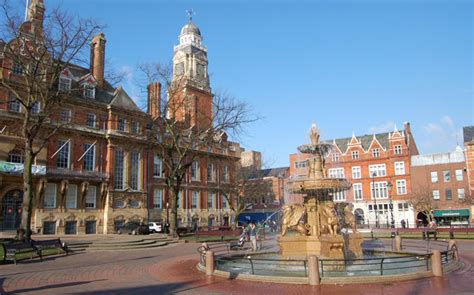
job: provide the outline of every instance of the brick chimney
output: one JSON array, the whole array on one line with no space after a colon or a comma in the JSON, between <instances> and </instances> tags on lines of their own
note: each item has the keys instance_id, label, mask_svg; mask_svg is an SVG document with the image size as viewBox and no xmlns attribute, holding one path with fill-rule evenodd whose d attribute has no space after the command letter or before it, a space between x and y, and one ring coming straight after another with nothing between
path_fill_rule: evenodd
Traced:
<instances>
[{"instance_id":1,"label":"brick chimney","mask_svg":"<svg viewBox=\"0 0 474 295\"><path fill-rule=\"evenodd\" d=\"M92 39L91 46L90 70L92 74L96 80L99 87L104 87L105 85L104 73L105 69L105 49L106 41L104 33L101 32Z\"/></svg>"},{"instance_id":2,"label":"brick chimney","mask_svg":"<svg viewBox=\"0 0 474 295\"><path fill-rule=\"evenodd\" d=\"M161 84L158 82L154 82L150 84L149 84L147 88L148 88L148 114L153 118L151 119L155 119L161 116Z\"/></svg>"},{"instance_id":3,"label":"brick chimney","mask_svg":"<svg viewBox=\"0 0 474 295\"><path fill-rule=\"evenodd\" d=\"M38 35L42 34L43 30L43 25L45 8L44 1L42 0L32 0L29 6L28 11L28 19L32 24L32 32Z\"/></svg>"}]
</instances>

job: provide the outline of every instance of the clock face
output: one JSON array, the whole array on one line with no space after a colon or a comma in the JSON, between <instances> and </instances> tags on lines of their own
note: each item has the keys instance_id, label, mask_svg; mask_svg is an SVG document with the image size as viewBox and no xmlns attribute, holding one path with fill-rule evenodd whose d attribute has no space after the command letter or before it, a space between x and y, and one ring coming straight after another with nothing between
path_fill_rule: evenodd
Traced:
<instances>
[{"instance_id":1,"label":"clock face","mask_svg":"<svg viewBox=\"0 0 474 295\"><path fill-rule=\"evenodd\" d=\"M184 63L182 62L178 64L175 67L175 75L180 75L184 74Z\"/></svg>"},{"instance_id":2,"label":"clock face","mask_svg":"<svg viewBox=\"0 0 474 295\"><path fill-rule=\"evenodd\" d=\"M196 69L197 76L204 77L205 71L204 65L198 63Z\"/></svg>"}]
</instances>

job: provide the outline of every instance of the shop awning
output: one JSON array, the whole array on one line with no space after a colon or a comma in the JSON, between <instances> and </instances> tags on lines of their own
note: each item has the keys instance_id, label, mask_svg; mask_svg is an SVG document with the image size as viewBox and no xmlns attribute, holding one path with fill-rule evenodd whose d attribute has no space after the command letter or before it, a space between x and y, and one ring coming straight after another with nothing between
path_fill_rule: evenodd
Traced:
<instances>
[{"instance_id":1,"label":"shop awning","mask_svg":"<svg viewBox=\"0 0 474 295\"><path fill-rule=\"evenodd\" d=\"M434 210L434 217L461 217L461 216L465 217L469 217L470 215L470 210L468 209L457 209L453 210Z\"/></svg>"}]
</instances>

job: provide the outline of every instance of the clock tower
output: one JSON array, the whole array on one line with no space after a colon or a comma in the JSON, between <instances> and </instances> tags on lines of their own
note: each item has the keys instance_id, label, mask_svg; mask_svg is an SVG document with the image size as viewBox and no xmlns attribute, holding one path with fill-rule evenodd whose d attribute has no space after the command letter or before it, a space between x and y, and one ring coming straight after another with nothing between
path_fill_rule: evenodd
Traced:
<instances>
[{"instance_id":1,"label":"clock tower","mask_svg":"<svg viewBox=\"0 0 474 295\"><path fill-rule=\"evenodd\" d=\"M212 109L212 100L213 96L211 91L208 70L207 47L202 44L202 38L200 30L192 21L192 11L189 12L189 22L182 28L179 37L179 45L174 46L173 69L173 82L174 90L173 95L169 96L170 104L171 116L180 121L188 121L190 124L202 129L210 128L212 125L213 114Z\"/></svg>"}]
</instances>

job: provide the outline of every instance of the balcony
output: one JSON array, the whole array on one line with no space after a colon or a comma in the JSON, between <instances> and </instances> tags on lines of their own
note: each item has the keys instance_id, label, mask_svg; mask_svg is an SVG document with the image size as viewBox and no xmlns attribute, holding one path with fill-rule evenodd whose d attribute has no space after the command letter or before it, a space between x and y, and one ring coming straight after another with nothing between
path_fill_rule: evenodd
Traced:
<instances>
[{"instance_id":1,"label":"balcony","mask_svg":"<svg viewBox=\"0 0 474 295\"><path fill-rule=\"evenodd\" d=\"M109 174L107 173L95 171L79 171L68 169L63 169L53 168L55 169L48 168L46 174L47 177L58 178L69 178L80 179L103 180L109 177Z\"/></svg>"}]
</instances>

